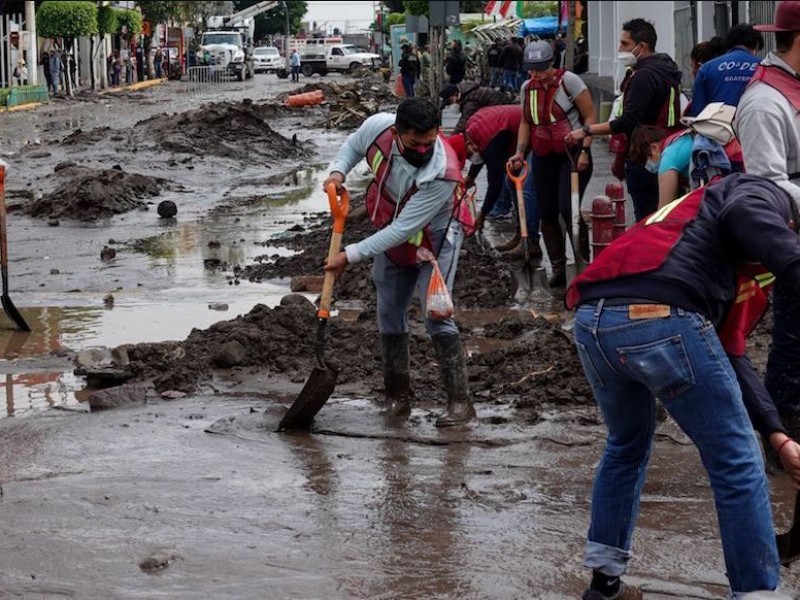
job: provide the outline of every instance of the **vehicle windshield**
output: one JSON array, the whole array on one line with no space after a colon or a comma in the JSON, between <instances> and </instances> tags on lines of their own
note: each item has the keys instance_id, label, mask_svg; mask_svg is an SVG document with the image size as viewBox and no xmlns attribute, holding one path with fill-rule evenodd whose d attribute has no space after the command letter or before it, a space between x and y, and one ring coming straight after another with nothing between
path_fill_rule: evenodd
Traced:
<instances>
[{"instance_id":1,"label":"vehicle windshield","mask_svg":"<svg viewBox=\"0 0 800 600\"><path fill-rule=\"evenodd\" d=\"M354 46L350 45L343 45L341 47L344 55L349 55L358 53L358 49Z\"/></svg>"},{"instance_id":2,"label":"vehicle windshield","mask_svg":"<svg viewBox=\"0 0 800 600\"><path fill-rule=\"evenodd\" d=\"M279 52L277 48L271 47L260 47L255 49L254 48L254 53L259 55L272 56L279 56Z\"/></svg>"},{"instance_id":3,"label":"vehicle windshield","mask_svg":"<svg viewBox=\"0 0 800 600\"><path fill-rule=\"evenodd\" d=\"M201 45L226 44L239 46L242 42L240 35L235 33L209 33L207 32L202 35Z\"/></svg>"}]
</instances>

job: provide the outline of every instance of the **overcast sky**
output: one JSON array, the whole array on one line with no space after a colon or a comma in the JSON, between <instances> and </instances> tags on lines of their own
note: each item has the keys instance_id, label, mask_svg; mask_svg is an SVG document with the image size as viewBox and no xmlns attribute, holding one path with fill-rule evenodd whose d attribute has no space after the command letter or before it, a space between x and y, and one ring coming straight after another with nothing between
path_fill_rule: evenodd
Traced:
<instances>
[{"instance_id":1,"label":"overcast sky","mask_svg":"<svg viewBox=\"0 0 800 600\"><path fill-rule=\"evenodd\" d=\"M377 3L370 0L357 1L335 0L308 0L308 10L304 19L308 21L316 21L319 28L327 21L326 29L330 33L335 26L343 31L367 29L373 21L374 10Z\"/></svg>"}]
</instances>

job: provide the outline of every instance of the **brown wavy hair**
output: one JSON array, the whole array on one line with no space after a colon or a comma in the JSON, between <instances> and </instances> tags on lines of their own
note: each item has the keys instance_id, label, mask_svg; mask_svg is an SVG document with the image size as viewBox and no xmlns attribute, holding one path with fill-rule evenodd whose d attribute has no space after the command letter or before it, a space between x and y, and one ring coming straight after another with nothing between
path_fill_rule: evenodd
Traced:
<instances>
[{"instance_id":1,"label":"brown wavy hair","mask_svg":"<svg viewBox=\"0 0 800 600\"><path fill-rule=\"evenodd\" d=\"M629 156L630 160L643 164L648 160L650 153L650 144L655 143L659 143L667 138L667 132L660 128L653 126L641 125L636 128L631 135L629 143Z\"/></svg>"}]
</instances>

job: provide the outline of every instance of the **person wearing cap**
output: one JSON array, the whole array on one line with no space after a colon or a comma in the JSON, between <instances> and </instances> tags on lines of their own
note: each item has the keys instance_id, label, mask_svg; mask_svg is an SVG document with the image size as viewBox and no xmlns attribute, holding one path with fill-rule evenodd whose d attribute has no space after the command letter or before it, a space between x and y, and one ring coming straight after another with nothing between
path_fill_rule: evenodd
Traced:
<instances>
[{"instance_id":1,"label":"person wearing cap","mask_svg":"<svg viewBox=\"0 0 800 600\"><path fill-rule=\"evenodd\" d=\"M703 63L694 79L691 103L687 110L687 116L698 116L709 103L720 102L736 107L760 60L755 53L763 48L764 43L762 34L749 24L742 23L733 26L728 32L724 40L725 53Z\"/></svg>"},{"instance_id":2,"label":"person wearing cap","mask_svg":"<svg viewBox=\"0 0 800 600\"><path fill-rule=\"evenodd\" d=\"M619 179L624 179L633 202L636 221L657 210L658 202L658 185L657 176L647 171L641 163L629 160L627 142L634 129L640 125L650 125L659 127L671 134L683 128L679 121L681 114L681 70L668 54L656 53L657 35L653 24L639 17L624 23L621 31L618 59L629 68L620 88L622 95L620 106L622 110L607 122L584 126L571 132L569 140L573 143L598 135L611 135L610 148L617 156L612 171Z\"/></svg>"},{"instance_id":3,"label":"person wearing cap","mask_svg":"<svg viewBox=\"0 0 800 600\"><path fill-rule=\"evenodd\" d=\"M523 65L531 77L521 88L523 119L519 129L516 152L509 160L509 166L514 170L519 170L527 154L531 152L531 168L528 174L535 187L535 196L538 200L542 235L552 267L552 274L549 280L550 287L564 287L566 283L565 233L559 222L559 214L567 224L571 224L571 175L574 163L579 175L579 190L582 197L592 175L591 138L569 145L565 140L572 129L594 125L596 120L594 103L588 88L580 77L569 71L553 67L554 53L550 43L542 40L532 42L525 47ZM588 263L588 230L582 218L580 240L575 241Z\"/></svg>"},{"instance_id":4,"label":"person wearing cap","mask_svg":"<svg viewBox=\"0 0 800 600\"><path fill-rule=\"evenodd\" d=\"M749 174L735 173L690 193L632 227L608 246L569 286L565 300L568 308L576 308L574 334L576 349L608 430L593 486L590 523L583 564L593 570L591 585L582 600L641 600L643 592L622 582L633 553L634 533L656 426L656 398L696 446L713 492L731 599L790 598L779 592L780 567L766 475L754 427L780 457L795 487L800 488L800 445L792 441L746 355L746 339L769 304L765 288L775 276L800 293L800 253L798 212L790 197L770 180Z\"/></svg>"},{"instance_id":5,"label":"person wearing cap","mask_svg":"<svg viewBox=\"0 0 800 600\"><path fill-rule=\"evenodd\" d=\"M746 171L769 178L790 195L796 204L800 205L800 122L798 118L800 105L800 1L781 1L776 4L774 23L754 26L755 30L775 33L775 51L769 53L756 69L739 102L734 121L734 127L742 147ZM800 326L800 303L795 288L779 278L773 291L773 308L774 320L773 335L767 362L765 384L776 404L782 420L792 438L800 441ZM775 455L767 450L767 461L775 466Z\"/></svg>"}]
</instances>

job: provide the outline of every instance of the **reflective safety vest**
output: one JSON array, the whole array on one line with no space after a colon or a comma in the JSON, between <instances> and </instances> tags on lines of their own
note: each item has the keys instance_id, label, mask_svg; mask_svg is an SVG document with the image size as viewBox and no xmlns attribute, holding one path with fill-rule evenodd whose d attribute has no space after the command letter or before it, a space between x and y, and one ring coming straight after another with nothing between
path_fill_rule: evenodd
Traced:
<instances>
[{"instance_id":1,"label":"reflective safety vest","mask_svg":"<svg viewBox=\"0 0 800 600\"><path fill-rule=\"evenodd\" d=\"M700 188L668 204L635 225L603 251L568 287L565 298L566 307L573 309L581 303L581 286L593 284L625 277L644 274L658 270L667 260L672 250L681 238L687 226L695 220L701 208L705 188ZM760 265L748 263L738 266L736 296L717 331L723 346L728 353L738 357L744 354L746 337L762 317L768 305L767 292L775 277Z\"/></svg>"},{"instance_id":2,"label":"reflective safety vest","mask_svg":"<svg viewBox=\"0 0 800 600\"><path fill-rule=\"evenodd\" d=\"M669 81L669 93L656 118L655 122L649 123L642 122L641 125L648 125L658 127L670 134L683 130L684 126L680 123L681 109L681 98L679 85ZM627 135L622 133L610 135L609 146L610 151L617 154L627 153L628 147ZM616 118L623 114L624 106L624 96L636 71L629 68L620 86L621 92L617 114L612 116Z\"/></svg>"},{"instance_id":3,"label":"reflective safety vest","mask_svg":"<svg viewBox=\"0 0 800 600\"><path fill-rule=\"evenodd\" d=\"M387 226L396 219L406 203L417 190L415 182L402 199L393 198L385 185L391 169L394 140L391 128L386 128L373 142L367 150L366 157L368 164L374 175L374 179L368 186L366 196L366 205L370 219L375 226L381 229ZM469 209L458 160L455 152L445 138L440 135L446 154L446 164L445 173L440 179L457 183L453 199L453 218L461 223L466 235L471 235L474 231L474 218ZM417 263L417 249L422 245L437 255L431 243L429 227L427 226L401 245L386 252L389 259L398 266L410 266Z\"/></svg>"},{"instance_id":4,"label":"reflective safety vest","mask_svg":"<svg viewBox=\"0 0 800 600\"><path fill-rule=\"evenodd\" d=\"M538 156L543 156L550 153L567 153L565 138L572 130L567 114L559 104L554 101L558 90L563 87L564 70L559 68L546 89L537 82L531 81L525 90L525 101L523 107L525 120L530 126L530 137L529 142L531 150Z\"/></svg>"},{"instance_id":5,"label":"reflective safety vest","mask_svg":"<svg viewBox=\"0 0 800 600\"><path fill-rule=\"evenodd\" d=\"M747 87L749 87L760 81L761 82L772 87L782 94L792 105L796 110L800 111L800 81L787 71L777 66L771 66L759 65L756 69Z\"/></svg>"}]
</instances>

